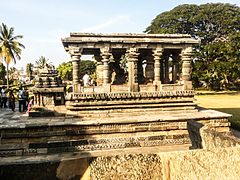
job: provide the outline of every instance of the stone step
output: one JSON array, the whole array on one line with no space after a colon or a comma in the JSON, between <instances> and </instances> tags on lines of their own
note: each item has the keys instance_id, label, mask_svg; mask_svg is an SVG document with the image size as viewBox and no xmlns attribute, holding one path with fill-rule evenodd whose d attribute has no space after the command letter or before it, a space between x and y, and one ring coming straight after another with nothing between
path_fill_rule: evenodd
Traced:
<instances>
[{"instance_id":1,"label":"stone step","mask_svg":"<svg viewBox=\"0 0 240 180\"><path fill-rule=\"evenodd\" d=\"M188 134L177 134L175 135L146 136L126 137L105 138L99 139L89 139L75 140L63 141L47 142L29 143L21 146L17 145L18 144L9 146L0 145L0 156L4 157L5 156L29 155L48 154L68 152L79 152L77 151L89 152L97 150L121 149L129 148L144 147L162 146L177 145L190 144L190 140Z\"/></svg>"},{"instance_id":2,"label":"stone step","mask_svg":"<svg viewBox=\"0 0 240 180\"><path fill-rule=\"evenodd\" d=\"M71 136L75 136L100 134L101 135L119 133L127 133L150 132L154 132L167 131L176 130L187 129L187 122L185 121L173 122L175 121L163 121L159 122L159 121L142 122L138 121L138 123L133 121L128 122L115 124L103 124L81 125L68 125L58 126L44 127L38 126L27 127L24 129L18 129L17 132L15 128L2 130L1 135L1 143L6 139L27 139L43 137L47 138L52 137L59 137L64 136L67 138Z\"/></svg>"},{"instance_id":3,"label":"stone step","mask_svg":"<svg viewBox=\"0 0 240 180\"><path fill-rule=\"evenodd\" d=\"M171 97L173 98L152 99L137 99L139 100L131 99L127 99L111 100L113 99L108 100L96 101L91 101L87 99L81 100L77 99L73 101L67 101L66 104L71 104L76 106L80 105L79 106L99 105L107 105L124 104L157 104L162 103L160 104L168 103L172 103L193 102L194 100L193 98L187 97Z\"/></svg>"},{"instance_id":4,"label":"stone step","mask_svg":"<svg viewBox=\"0 0 240 180\"><path fill-rule=\"evenodd\" d=\"M106 105L87 105L83 106L71 104L70 103L67 107L68 110L76 111L80 111L99 110L107 110L112 109L110 110L119 109L137 109L141 108L156 109L165 110L163 109L169 110L171 109L176 110L180 108L183 109L187 108L191 109L195 109L196 108L196 104L192 102L185 103L187 102L182 103L178 102L180 103L170 103L146 104L124 104Z\"/></svg>"}]
</instances>

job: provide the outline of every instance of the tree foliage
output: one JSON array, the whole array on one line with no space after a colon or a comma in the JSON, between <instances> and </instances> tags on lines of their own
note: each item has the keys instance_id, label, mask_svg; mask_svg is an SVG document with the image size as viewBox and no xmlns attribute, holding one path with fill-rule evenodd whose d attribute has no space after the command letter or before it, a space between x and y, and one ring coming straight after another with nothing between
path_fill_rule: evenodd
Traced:
<instances>
[{"instance_id":1,"label":"tree foliage","mask_svg":"<svg viewBox=\"0 0 240 180\"><path fill-rule=\"evenodd\" d=\"M72 73L73 67L71 62L67 62L66 64L65 62L61 64L57 67L58 75L63 79L61 80L65 80L66 82L66 80L71 81L72 79Z\"/></svg>"},{"instance_id":2,"label":"tree foliage","mask_svg":"<svg viewBox=\"0 0 240 180\"><path fill-rule=\"evenodd\" d=\"M50 59L45 58L47 57L42 56L40 57L39 58L39 59L35 61L35 63L39 70L40 69L44 69L45 67L50 68L54 68L54 67L50 61L48 60Z\"/></svg>"},{"instance_id":3,"label":"tree foliage","mask_svg":"<svg viewBox=\"0 0 240 180\"><path fill-rule=\"evenodd\" d=\"M9 66L12 60L15 64L16 63L16 59L20 59L20 56L23 48L25 48L23 44L21 44L18 40L22 38L23 37L22 35L18 35L14 36L14 29L13 27L9 28L3 23L2 24L0 27L0 56L1 60L5 62L7 67L7 88L9 88L9 76L8 72Z\"/></svg>"},{"instance_id":4,"label":"tree foliage","mask_svg":"<svg viewBox=\"0 0 240 180\"><path fill-rule=\"evenodd\" d=\"M3 63L0 63L0 84L5 84L5 83L6 77L5 79L6 73L6 68Z\"/></svg>"},{"instance_id":5,"label":"tree foliage","mask_svg":"<svg viewBox=\"0 0 240 180\"><path fill-rule=\"evenodd\" d=\"M237 6L229 4L217 3L213 3L209 4L198 5L188 4L178 6L171 10L160 14L154 19L149 27L147 27L145 32L150 33L178 33L189 34L193 37L201 40L201 44L195 47L195 50L193 66L193 81L195 86L199 87L203 81L207 83L208 87L212 89L228 88L236 87L239 81L240 69L240 46L239 42L240 34L240 8Z\"/></svg>"},{"instance_id":6,"label":"tree foliage","mask_svg":"<svg viewBox=\"0 0 240 180\"><path fill-rule=\"evenodd\" d=\"M82 60L80 63L80 77L81 77L85 76L83 75L87 73L90 75L94 73L96 69L96 65L94 61L86 60Z\"/></svg>"},{"instance_id":7,"label":"tree foliage","mask_svg":"<svg viewBox=\"0 0 240 180\"><path fill-rule=\"evenodd\" d=\"M58 75L64 80L72 80L72 75L73 67L71 62L67 62L66 64L65 62L61 64L57 67ZM85 73L92 74L95 72L96 66L94 62L89 60L82 60L80 63L80 77L82 78Z\"/></svg>"}]
</instances>

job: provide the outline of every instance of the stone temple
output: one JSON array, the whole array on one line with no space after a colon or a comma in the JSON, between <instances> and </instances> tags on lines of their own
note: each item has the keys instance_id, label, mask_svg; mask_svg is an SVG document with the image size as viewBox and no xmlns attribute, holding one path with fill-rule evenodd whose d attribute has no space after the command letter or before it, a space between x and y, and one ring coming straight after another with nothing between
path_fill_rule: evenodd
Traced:
<instances>
[{"instance_id":1,"label":"stone temple","mask_svg":"<svg viewBox=\"0 0 240 180\"><path fill-rule=\"evenodd\" d=\"M18 177L24 174L25 179L161 179L205 179L210 177L215 179L240 177L239 171L234 170L240 168L239 148L240 140L230 132L228 119L230 115L216 111L197 107L194 101L194 92L191 80L191 67L193 47L200 42L187 35L179 34L105 34L71 33L69 37L62 39L63 46L70 55L73 68L73 91L67 94L64 101L65 105L54 106L50 101L56 99L54 93L42 90L35 90L37 96L46 98L51 106L44 105L48 110L65 116L35 118L31 117L1 124L0 127L1 135L0 156L2 156L0 164L0 177L9 177L11 173ZM82 55L93 55L97 63L96 72L96 84L92 86L81 86L80 68ZM231 169L225 168L231 165L235 167ZM41 104L37 98L36 105Z\"/></svg>"}]
</instances>

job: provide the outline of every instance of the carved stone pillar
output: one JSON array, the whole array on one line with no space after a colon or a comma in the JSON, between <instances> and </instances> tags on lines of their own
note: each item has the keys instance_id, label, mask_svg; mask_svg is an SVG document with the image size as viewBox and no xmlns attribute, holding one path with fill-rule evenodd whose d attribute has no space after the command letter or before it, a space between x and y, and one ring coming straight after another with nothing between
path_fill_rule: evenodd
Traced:
<instances>
[{"instance_id":1,"label":"carved stone pillar","mask_svg":"<svg viewBox=\"0 0 240 180\"><path fill-rule=\"evenodd\" d=\"M95 59L97 62L96 71L96 75L97 77L96 82L98 86L103 84L103 66L102 57L99 55L95 55Z\"/></svg>"},{"instance_id":2,"label":"carved stone pillar","mask_svg":"<svg viewBox=\"0 0 240 180\"><path fill-rule=\"evenodd\" d=\"M80 61L80 56L78 55L73 55L71 56L73 68L73 84L80 84L80 71L79 67Z\"/></svg>"},{"instance_id":3,"label":"carved stone pillar","mask_svg":"<svg viewBox=\"0 0 240 180\"><path fill-rule=\"evenodd\" d=\"M138 71L137 66L138 61L138 57L139 53L138 53L136 48L130 48L127 52L128 69L128 82L130 91L137 92L139 91L138 83L138 79L137 75Z\"/></svg>"},{"instance_id":4,"label":"carved stone pillar","mask_svg":"<svg viewBox=\"0 0 240 180\"><path fill-rule=\"evenodd\" d=\"M188 90L188 89L192 89L192 82L190 81L191 77L191 61L192 51L192 47L188 47L184 49L183 49L181 53L182 63L182 83L184 84L184 88Z\"/></svg>"},{"instance_id":5,"label":"carved stone pillar","mask_svg":"<svg viewBox=\"0 0 240 180\"><path fill-rule=\"evenodd\" d=\"M79 49L77 48L71 48L69 52L71 56L71 60L73 67L73 93L77 93L81 92L80 75L80 61L81 53Z\"/></svg>"},{"instance_id":6,"label":"carved stone pillar","mask_svg":"<svg viewBox=\"0 0 240 180\"><path fill-rule=\"evenodd\" d=\"M158 48L153 51L154 63L154 83L155 85L159 85L161 84L160 77L160 62L163 51L163 49L162 48Z\"/></svg>"},{"instance_id":7,"label":"carved stone pillar","mask_svg":"<svg viewBox=\"0 0 240 180\"><path fill-rule=\"evenodd\" d=\"M101 55L103 64L102 68L103 76L103 85L107 85L108 84L110 79L109 74L109 63L108 65L110 56L109 49L110 48L102 48L101 51Z\"/></svg>"}]
</instances>

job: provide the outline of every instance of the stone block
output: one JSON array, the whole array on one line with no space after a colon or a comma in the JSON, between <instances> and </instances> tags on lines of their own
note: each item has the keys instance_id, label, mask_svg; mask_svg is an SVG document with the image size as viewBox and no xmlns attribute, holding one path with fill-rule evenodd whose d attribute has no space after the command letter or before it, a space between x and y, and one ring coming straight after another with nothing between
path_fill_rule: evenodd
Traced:
<instances>
[{"instance_id":1,"label":"stone block","mask_svg":"<svg viewBox=\"0 0 240 180\"><path fill-rule=\"evenodd\" d=\"M37 150L37 154L47 154L48 153L48 149L46 148L38 148Z\"/></svg>"}]
</instances>

